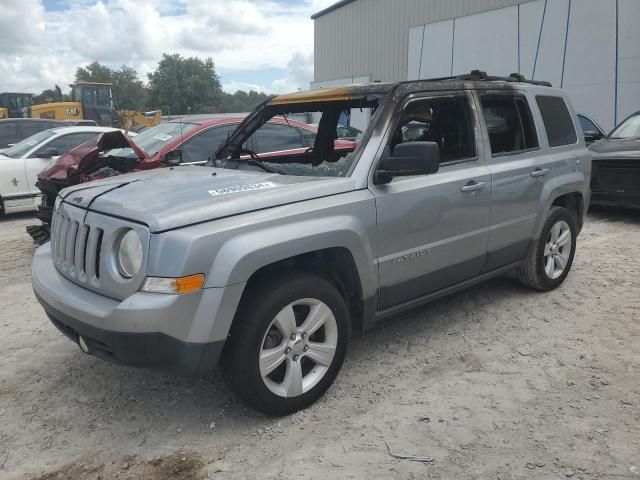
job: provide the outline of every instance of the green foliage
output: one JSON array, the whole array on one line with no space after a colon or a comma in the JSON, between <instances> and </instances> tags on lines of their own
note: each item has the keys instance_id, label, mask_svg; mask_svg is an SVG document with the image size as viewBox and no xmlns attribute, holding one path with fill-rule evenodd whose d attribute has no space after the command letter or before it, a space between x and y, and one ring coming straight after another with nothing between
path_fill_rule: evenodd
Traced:
<instances>
[{"instance_id":1,"label":"green foliage","mask_svg":"<svg viewBox=\"0 0 640 480\"><path fill-rule=\"evenodd\" d=\"M164 54L156 70L148 75L149 82L147 86L139 78L136 70L125 65L116 70L96 61L84 67L80 67L76 70L75 81L84 81L106 83L112 83L113 102L116 110L126 109L139 111L160 109L166 115L209 113L231 113L250 112L259 104L267 99L269 95L253 91L248 92L238 91L232 94L221 91L220 79L216 73L212 58L183 57L178 54ZM46 90L38 98L52 98L54 91ZM63 99L69 97L64 94Z\"/></svg>"},{"instance_id":2,"label":"green foliage","mask_svg":"<svg viewBox=\"0 0 640 480\"><path fill-rule=\"evenodd\" d=\"M85 67L80 67L76 70L75 79L76 82L81 81L94 82L107 83L111 83L113 70L107 66L95 61Z\"/></svg>"},{"instance_id":3,"label":"green foliage","mask_svg":"<svg viewBox=\"0 0 640 480\"><path fill-rule=\"evenodd\" d=\"M148 74L149 82L149 105L153 108L160 108L165 114L208 113L216 112L220 105L223 94L218 76L215 71L213 60L209 58L203 60L196 57L185 58L177 54L164 54L156 71Z\"/></svg>"},{"instance_id":4,"label":"green foliage","mask_svg":"<svg viewBox=\"0 0 640 480\"><path fill-rule=\"evenodd\" d=\"M112 88L114 106L116 110L121 110L125 109L142 111L145 107L147 98L147 90L144 84L138 77L137 71L124 65L118 70L113 71L111 76L113 85L113 90Z\"/></svg>"},{"instance_id":5,"label":"green foliage","mask_svg":"<svg viewBox=\"0 0 640 480\"><path fill-rule=\"evenodd\" d=\"M269 96L269 95L251 90L250 92L237 91L233 94L224 93L220 107L218 112L223 113L233 113L250 112L258 105L266 100Z\"/></svg>"},{"instance_id":6,"label":"green foliage","mask_svg":"<svg viewBox=\"0 0 640 480\"><path fill-rule=\"evenodd\" d=\"M39 94L34 96L33 103L35 105L54 102L60 102L65 101L64 97L59 86L55 85L54 89L47 89L43 91Z\"/></svg>"}]
</instances>

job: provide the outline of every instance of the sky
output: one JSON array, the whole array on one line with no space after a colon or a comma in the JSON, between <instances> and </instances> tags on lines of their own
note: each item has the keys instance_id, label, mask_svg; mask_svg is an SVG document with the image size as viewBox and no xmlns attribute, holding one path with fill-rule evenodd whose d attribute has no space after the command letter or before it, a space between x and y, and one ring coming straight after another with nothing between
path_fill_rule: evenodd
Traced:
<instances>
[{"instance_id":1,"label":"sky","mask_svg":"<svg viewBox=\"0 0 640 480\"><path fill-rule=\"evenodd\" d=\"M163 53L178 53L184 56L212 57L224 90L230 92L252 89L267 93L280 93L308 88L313 76L313 22L309 16L336 2L335 0L0 0L0 91L16 91L38 93L57 84L65 91L73 80L76 69L96 60L115 68L125 65L135 68L142 80L147 81L147 73L154 70Z\"/></svg>"}]
</instances>

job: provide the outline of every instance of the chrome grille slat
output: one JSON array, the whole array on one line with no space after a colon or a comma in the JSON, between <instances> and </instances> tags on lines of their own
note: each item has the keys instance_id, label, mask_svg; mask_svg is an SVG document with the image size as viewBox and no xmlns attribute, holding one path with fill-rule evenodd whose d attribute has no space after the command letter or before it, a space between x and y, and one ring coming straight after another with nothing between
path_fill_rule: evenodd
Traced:
<instances>
[{"instance_id":1,"label":"chrome grille slat","mask_svg":"<svg viewBox=\"0 0 640 480\"><path fill-rule=\"evenodd\" d=\"M70 225L66 239L65 254L65 264L70 274L73 275L75 274L75 249L76 237L78 229L79 223L75 221L71 221Z\"/></svg>"},{"instance_id":2,"label":"chrome grille slat","mask_svg":"<svg viewBox=\"0 0 640 480\"><path fill-rule=\"evenodd\" d=\"M87 239L89 231L89 225L80 225L76 236L75 253L74 263L75 267L75 277L82 281L85 274L85 266L86 244Z\"/></svg>"},{"instance_id":3,"label":"chrome grille slat","mask_svg":"<svg viewBox=\"0 0 640 480\"><path fill-rule=\"evenodd\" d=\"M89 282L96 278L96 262L95 260L97 256L97 246L99 234L100 229L96 228L92 228L90 231L87 243L89 244L86 250L85 267L85 272Z\"/></svg>"},{"instance_id":4,"label":"chrome grille slat","mask_svg":"<svg viewBox=\"0 0 640 480\"><path fill-rule=\"evenodd\" d=\"M59 229L57 250L56 254L58 258L59 263L64 270L66 268L64 254L65 256L65 246L67 234L68 229L70 221L67 217L63 217L60 222L61 224Z\"/></svg>"}]
</instances>

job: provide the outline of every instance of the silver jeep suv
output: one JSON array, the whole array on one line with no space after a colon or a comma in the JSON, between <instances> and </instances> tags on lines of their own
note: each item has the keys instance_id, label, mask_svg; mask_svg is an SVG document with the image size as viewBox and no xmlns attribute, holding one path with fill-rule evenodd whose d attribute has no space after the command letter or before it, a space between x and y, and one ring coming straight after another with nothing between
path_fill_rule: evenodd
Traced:
<instances>
[{"instance_id":1,"label":"silver jeep suv","mask_svg":"<svg viewBox=\"0 0 640 480\"><path fill-rule=\"evenodd\" d=\"M268 414L283 415L305 407L317 400L333 382L345 358L350 335L365 331L382 319L513 270L525 285L544 291L558 287L569 274L589 198L590 159L575 112L564 92L519 76L491 77L477 71L465 76L389 84L380 83L302 92L271 98L246 118L205 166L182 166L141 172L64 189L56 201L51 242L37 249L32 266L34 291L52 323L88 353L124 365L161 368L196 375L210 373L220 361L234 391L251 406ZM337 124L369 124L359 142L346 145L335 137ZM319 124L317 134L303 132L285 120L305 112ZM172 161L179 164L180 152L173 152ZM275 116L286 122L266 123Z\"/></svg>"}]
</instances>

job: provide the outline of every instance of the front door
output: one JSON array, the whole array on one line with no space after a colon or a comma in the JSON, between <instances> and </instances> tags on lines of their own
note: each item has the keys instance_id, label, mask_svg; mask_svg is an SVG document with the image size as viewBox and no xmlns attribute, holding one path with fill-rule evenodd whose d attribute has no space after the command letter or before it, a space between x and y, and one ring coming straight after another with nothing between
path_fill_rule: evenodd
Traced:
<instances>
[{"instance_id":1,"label":"front door","mask_svg":"<svg viewBox=\"0 0 640 480\"><path fill-rule=\"evenodd\" d=\"M387 146L391 153L397 144L414 141L430 141L438 143L440 150L440 168L437 173L425 176L396 177L389 183L370 187L376 198L378 265L380 290L379 297L379 309L385 309L451 286L478 275L486 261L491 198L491 175L484 162L473 98L468 92L446 94L413 96L405 101L401 111L396 116L399 120L391 128Z\"/></svg>"}]
</instances>

